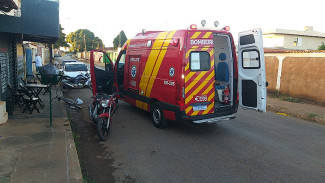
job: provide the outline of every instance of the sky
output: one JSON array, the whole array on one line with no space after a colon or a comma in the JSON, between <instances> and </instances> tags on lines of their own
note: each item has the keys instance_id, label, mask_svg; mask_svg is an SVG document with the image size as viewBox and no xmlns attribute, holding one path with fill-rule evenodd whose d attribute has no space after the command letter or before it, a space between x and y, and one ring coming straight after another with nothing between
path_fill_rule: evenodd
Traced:
<instances>
[{"instance_id":1,"label":"sky","mask_svg":"<svg viewBox=\"0 0 325 183\"><path fill-rule=\"evenodd\" d=\"M230 25L230 29L236 41L239 32L262 27L262 31L272 30L277 28L295 30L303 30L305 26L314 26L314 31L325 32L325 24L322 20L324 14L325 0L268 0L200 0L187 0L183 1L171 0L160 0L162 1L149 0L60 0L60 23L64 29L64 33L68 34L79 29L87 29L93 32L97 36L102 39L106 47L113 46L113 40L122 29L128 38L132 38L143 29L148 30L159 30L166 31L183 29L187 29L191 24L195 24L201 28L201 20L206 20L206 27L214 27L214 21L219 21L219 28Z\"/></svg>"}]
</instances>

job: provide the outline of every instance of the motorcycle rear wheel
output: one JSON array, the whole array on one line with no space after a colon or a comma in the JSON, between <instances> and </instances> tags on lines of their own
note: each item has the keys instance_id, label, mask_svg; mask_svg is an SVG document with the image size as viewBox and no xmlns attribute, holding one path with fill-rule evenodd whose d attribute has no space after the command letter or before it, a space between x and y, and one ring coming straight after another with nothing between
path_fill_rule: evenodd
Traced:
<instances>
[{"instance_id":1,"label":"motorcycle rear wheel","mask_svg":"<svg viewBox=\"0 0 325 183\"><path fill-rule=\"evenodd\" d=\"M111 118L105 117L100 117L99 119L98 117L96 128L97 126L97 131L99 138L101 141L105 141L109 139L110 135L111 123Z\"/></svg>"}]
</instances>

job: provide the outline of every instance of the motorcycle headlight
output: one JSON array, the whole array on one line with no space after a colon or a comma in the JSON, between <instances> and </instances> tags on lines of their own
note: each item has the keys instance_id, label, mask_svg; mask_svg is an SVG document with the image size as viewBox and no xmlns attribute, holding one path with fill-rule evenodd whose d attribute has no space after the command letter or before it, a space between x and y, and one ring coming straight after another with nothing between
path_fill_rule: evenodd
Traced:
<instances>
[{"instance_id":1,"label":"motorcycle headlight","mask_svg":"<svg viewBox=\"0 0 325 183\"><path fill-rule=\"evenodd\" d=\"M109 101L110 100L101 100L100 105L101 103L101 106L105 108L108 107Z\"/></svg>"}]
</instances>

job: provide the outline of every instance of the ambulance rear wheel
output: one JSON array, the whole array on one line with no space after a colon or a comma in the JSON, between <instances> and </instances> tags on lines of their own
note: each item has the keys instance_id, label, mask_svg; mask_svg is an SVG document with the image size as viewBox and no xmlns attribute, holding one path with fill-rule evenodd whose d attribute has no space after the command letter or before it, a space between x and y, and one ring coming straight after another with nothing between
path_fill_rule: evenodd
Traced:
<instances>
[{"instance_id":1,"label":"ambulance rear wheel","mask_svg":"<svg viewBox=\"0 0 325 183\"><path fill-rule=\"evenodd\" d=\"M168 125L168 121L165 119L163 111L161 105L157 102L153 104L151 110L151 115L152 121L154 126L158 128L166 128Z\"/></svg>"}]
</instances>

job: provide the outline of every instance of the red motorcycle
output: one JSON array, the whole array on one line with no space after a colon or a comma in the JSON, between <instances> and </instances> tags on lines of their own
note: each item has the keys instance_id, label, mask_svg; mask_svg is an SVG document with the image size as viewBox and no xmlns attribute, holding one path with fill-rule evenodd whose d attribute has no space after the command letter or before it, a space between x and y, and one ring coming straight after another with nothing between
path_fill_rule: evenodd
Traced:
<instances>
[{"instance_id":1,"label":"red motorcycle","mask_svg":"<svg viewBox=\"0 0 325 183\"><path fill-rule=\"evenodd\" d=\"M112 123L112 116L117 110L119 94L118 89L116 82L113 62L110 59L104 51L100 50L92 50L90 56L90 67L91 79L93 95L93 101L89 109L89 118L92 125L96 127L100 140L104 141L109 140ZM109 62L105 62L105 67L101 67L95 66L94 61L94 56L98 56L97 53L100 53L107 57Z\"/></svg>"}]
</instances>

